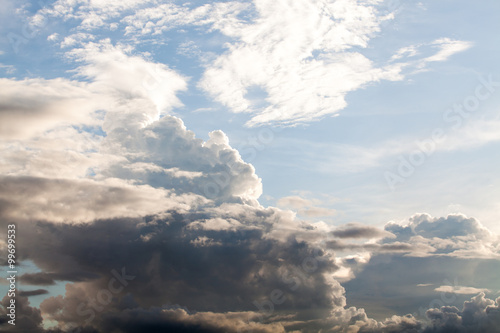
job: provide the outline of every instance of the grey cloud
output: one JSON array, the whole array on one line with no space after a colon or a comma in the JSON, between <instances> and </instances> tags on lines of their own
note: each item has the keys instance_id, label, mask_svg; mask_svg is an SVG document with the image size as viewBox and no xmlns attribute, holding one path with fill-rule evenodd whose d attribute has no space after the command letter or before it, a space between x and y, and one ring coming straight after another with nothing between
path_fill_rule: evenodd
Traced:
<instances>
[{"instance_id":1,"label":"grey cloud","mask_svg":"<svg viewBox=\"0 0 500 333\"><path fill-rule=\"evenodd\" d=\"M19 296L27 297L48 294L48 290L44 289L38 289L34 290L26 290L28 291L20 290L18 293Z\"/></svg>"},{"instance_id":2,"label":"grey cloud","mask_svg":"<svg viewBox=\"0 0 500 333\"><path fill-rule=\"evenodd\" d=\"M43 286L54 285L55 281L53 275L48 273L28 273L24 274L19 277L20 281L26 284L33 285L38 285Z\"/></svg>"},{"instance_id":3,"label":"grey cloud","mask_svg":"<svg viewBox=\"0 0 500 333\"><path fill-rule=\"evenodd\" d=\"M484 293L480 293L469 301L464 302L462 311L455 307L451 307L447 306L428 310L426 314L431 321L431 325L423 331L425 333L432 333L459 332L470 333L474 332L495 333L500 332L500 298L497 298L496 301L486 298Z\"/></svg>"},{"instance_id":4,"label":"grey cloud","mask_svg":"<svg viewBox=\"0 0 500 333\"><path fill-rule=\"evenodd\" d=\"M0 330L7 332L25 332L40 333L45 331L41 328L42 318L41 313L39 309L31 307L27 297L19 295L16 295L15 301L16 309L15 326L8 323L9 317L7 317L8 310L7 308L10 304L11 298L6 295L0 303Z\"/></svg>"},{"instance_id":5,"label":"grey cloud","mask_svg":"<svg viewBox=\"0 0 500 333\"><path fill-rule=\"evenodd\" d=\"M366 243L363 244L349 243L337 240L330 240L325 242L326 248L339 251L367 251L375 253L380 252L409 252L428 251L430 247L423 245L425 246L420 246L408 243L396 242L388 244Z\"/></svg>"},{"instance_id":6,"label":"grey cloud","mask_svg":"<svg viewBox=\"0 0 500 333\"><path fill-rule=\"evenodd\" d=\"M390 237L394 235L386 231L380 230L379 228L365 225L358 223L350 223L337 229L331 233L336 237L341 238L375 238Z\"/></svg>"},{"instance_id":7,"label":"grey cloud","mask_svg":"<svg viewBox=\"0 0 500 333\"><path fill-rule=\"evenodd\" d=\"M264 324L256 321L257 315L251 312L234 312L224 313L202 312L190 313L182 309L175 309L153 308L147 310L138 308L138 309L125 310L119 313L110 314L104 318L102 325L104 330L120 329L120 332L128 333L137 332L193 332L206 333L225 332L232 333L241 332L272 333L285 332L284 327L278 323L272 323Z\"/></svg>"},{"instance_id":8,"label":"grey cloud","mask_svg":"<svg viewBox=\"0 0 500 333\"><path fill-rule=\"evenodd\" d=\"M442 305L456 305L467 300L468 295L433 290L436 288L423 288L416 285L423 284L459 286L463 285L494 290L499 289L496 285L497 277L500 272L500 264L498 260L492 259L473 259L443 256L415 257L395 253L374 254L368 263L362 263L362 269L356 271L356 276L343 284L346 291L346 296L349 305L365 308L370 317L381 320L392 314L401 315L408 313L415 313L420 316L425 314L425 309Z\"/></svg>"},{"instance_id":9,"label":"grey cloud","mask_svg":"<svg viewBox=\"0 0 500 333\"><path fill-rule=\"evenodd\" d=\"M53 273L47 273L43 272L35 273L27 273L20 276L19 275L19 279L22 283L30 285L36 285L43 286L54 285L56 281L69 281L78 282L87 280L96 279L98 275L82 271L84 272L75 272Z\"/></svg>"},{"instance_id":10,"label":"grey cloud","mask_svg":"<svg viewBox=\"0 0 500 333\"><path fill-rule=\"evenodd\" d=\"M264 233L272 228L278 211L253 208L246 211L225 212L243 225L235 229L218 229L190 228L191 224L202 224L211 219L217 210L208 210L202 213L184 215L173 213L137 219L97 220L89 224L55 224L47 222L18 222L18 233L23 235L22 257L33 261L44 272L21 276L23 281L42 284L61 279L77 281L71 272L84 272L91 278L68 284L65 296L49 297L40 306L43 315L62 324L83 326L87 316L78 315L78 306L98 297L100 291L106 289L114 271L125 267L127 273L136 277L106 306L102 313L96 312L96 318L89 325L99 331L106 332L109 326L124 327L140 327L146 322L133 323L135 314L152 319L152 323L158 318L159 327L184 327L188 331L197 327L208 331L220 329L231 331L230 326L239 327L243 318L247 318L242 327L253 327L256 331L271 332L282 324L269 322L273 317L268 317L260 324L259 308L253 303L267 304L274 289L282 289L285 302L276 306L273 316L298 310L310 318L326 315L331 308L342 307L345 302L342 287L325 279L324 275L337 269L331 257L316 251L310 244L290 238L284 242L269 238L263 238ZM156 310L170 304L180 304L197 313L187 317L180 312L168 313ZM315 269L309 273L302 268L306 258L317 258ZM199 248L191 241L204 237L214 239L214 243ZM239 319L227 313L228 311L247 313ZM228 317L226 326L219 325L224 317Z\"/></svg>"}]
</instances>

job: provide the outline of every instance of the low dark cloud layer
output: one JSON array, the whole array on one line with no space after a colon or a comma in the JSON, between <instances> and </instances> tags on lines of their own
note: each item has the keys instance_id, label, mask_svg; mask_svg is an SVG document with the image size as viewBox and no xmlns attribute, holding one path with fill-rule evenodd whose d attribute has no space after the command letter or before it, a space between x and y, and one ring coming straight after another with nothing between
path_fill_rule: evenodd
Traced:
<instances>
[{"instance_id":1,"label":"low dark cloud layer","mask_svg":"<svg viewBox=\"0 0 500 333\"><path fill-rule=\"evenodd\" d=\"M47 294L49 293L48 290L44 289L38 289L34 290L20 290L18 294L21 296L26 297L35 296Z\"/></svg>"}]
</instances>

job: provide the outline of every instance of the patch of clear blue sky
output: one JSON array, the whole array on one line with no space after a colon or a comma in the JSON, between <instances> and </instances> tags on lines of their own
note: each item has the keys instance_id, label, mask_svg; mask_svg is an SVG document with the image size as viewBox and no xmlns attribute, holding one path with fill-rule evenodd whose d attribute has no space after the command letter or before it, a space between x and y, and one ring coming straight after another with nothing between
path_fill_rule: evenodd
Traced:
<instances>
[{"instance_id":1,"label":"patch of clear blue sky","mask_svg":"<svg viewBox=\"0 0 500 333\"><path fill-rule=\"evenodd\" d=\"M22 283L19 279L21 275L26 274L40 273L42 271L30 260L26 260L17 263L17 267L16 282L17 294L21 291L30 291L39 289L43 289L47 290L47 294L38 295L29 297L30 306L39 308L41 302L45 299L51 296L61 295L65 295L65 286L68 281L56 281L55 285L43 286L38 286L30 285ZM0 283L0 295L6 295L9 289L9 285L3 284ZM3 273L8 271L7 266L0 266Z\"/></svg>"}]
</instances>

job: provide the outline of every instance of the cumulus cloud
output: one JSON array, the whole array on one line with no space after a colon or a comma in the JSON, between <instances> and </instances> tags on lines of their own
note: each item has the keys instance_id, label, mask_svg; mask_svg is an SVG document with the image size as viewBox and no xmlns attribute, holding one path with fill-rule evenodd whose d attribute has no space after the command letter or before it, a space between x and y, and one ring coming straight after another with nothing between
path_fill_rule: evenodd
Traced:
<instances>
[{"instance_id":1,"label":"cumulus cloud","mask_svg":"<svg viewBox=\"0 0 500 333\"><path fill-rule=\"evenodd\" d=\"M439 332L479 332L494 333L500 331L500 297L494 301L485 297L485 293L480 293L476 296L471 298L471 300L464 303L462 311L455 307L442 307L438 309L432 309L427 311L426 315L431 320L431 324L425 331L426 333Z\"/></svg>"},{"instance_id":2,"label":"cumulus cloud","mask_svg":"<svg viewBox=\"0 0 500 333\"><path fill-rule=\"evenodd\" d=\"M418 214L411 217L405 226L394 222L388 223L384 229L397 236L391 240L385 239L384 244L390 244L393 242L405 242L417 246L427 246L431 251L424 253L415 253L415 255L429 255L452 256L463 258L497 258L500 254L499 241L498 236L493 234L487 229L477 220L460 214L450 215L446 217L434 218L427 214Z\"/></svg>"},{"instance_id":3,"label":"cumulus cloud","mask_svg":"<svg viewBox=\"0 0 500 333\"><path fill-rule=\"evenodd\" d=\"M27 297L19 295L15 298L16 310L16 325L14 326L7 323L10 318L7 315L9 312L7 308L10 304L11 298L6 295L0 303L0 327L2 327L2 331L11 332L31 332L36 333L45 331L41 327L42 320L41 311L37 308L31 307Z\"/></svg>"},{"instance_id":4,"label":"cumulus cloud","mask_svg":"<svg viewBox=\"0 0 500 333\"><path fill-rule=\"evenodd\" d=\"M109 134L103 144L103 150L118 157L101 169L100 176L105 177L115 177L158 188L169 188L179 193L197 193L220 203L238 200L256 204L256 200L262 193L261 180L256 176L254 167L244 162L238 152L230 146L227 136L221 131L214 131L209 134L209 140L205 142L195 137L194 133L186 129L183 123L179 118L171 116L164 116L163 118L142 129L136 130L128 128L122 128Z\"/></svg>"}]
</instances>

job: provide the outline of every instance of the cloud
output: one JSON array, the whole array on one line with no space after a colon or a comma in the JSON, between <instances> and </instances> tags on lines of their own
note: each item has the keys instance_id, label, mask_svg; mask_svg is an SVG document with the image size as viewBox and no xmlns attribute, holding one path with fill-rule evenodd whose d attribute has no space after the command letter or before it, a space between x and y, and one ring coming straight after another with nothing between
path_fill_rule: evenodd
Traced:
<instances>
[{"instance_id":1,"label":"cloud","mask_svg":"<svg viewBox=\"0 0 500 333\"><path fill-rule=\"evenodd\" d=\"M97 43L91 42L67 52L66 57L83 64L76 70L79 76L92 80L92 89L100 92L103 96L107 112L102 129L108 133L117 128L128 128L132 126L143 127L151 123L175 107L183 106L175 94L186 89L187 85L187 80L164 64L147 61L143 57L131 54L133 48L121 45L112 45L109 39L104 39Z\"/></svg>"},{"instance_id":2,"label":"cloud","mask_svg":"<svg viewBox=\"0 0 500 333\"><path fill-rule=\"evenodd\" d=\"M35 79L16 80L1 78L0 83L0 129L0 136L4 139L25 139L60 125L74 124L79 125L93 125L95 121L92 116L96 106L92 101L95 95L86 88L86 84L64 79L55 79L51 80Z\"/></svg>"},{"instance_id":3,"label":"cloud","mask_svg":"<svg viewBox=\"0 0 500 333\"><path fill-rule=\"evenodd\" d=\"M139 331L158 332L163 332L167 331L176 332L201 332L205 333L214 332L253 332L264 333L285 332L285 329L281 323L276 323L264 324L257 321L257 315L252 312L234 312L222 313L204 312L190 313L183 309L167 309L157 308L148 310L138 309L126 310L114 315L110 315L103 324L103 327L111 329L119 328L123 332L135 332Z\"/></svg>"},{"instance_id":4,"label":"cloud","mask_svg":"<svg viewBox=\"0 0 500 333\"><path fill-rule=\"evenodd\" d=\"M392 242L405 242L417 246L428 246L431 252L417 253L413 255L427 255L454 256L462 258L497 258L500 254L499 250L498 236L493 234L474 218L469 218L460 214L451 214L446 217L434 218L427 214L416 214L410 218L407 225L402 225L394 222L386 223L385 230L397 236L391 240L386 239L383 241L386 245Z\"/></svg>"},{"instance_id":5,"label":"cloud","mask_svg":"<svg viewBox=\"0 0 500 333\"><path fill-rule=\"evenodd\" d=\"M226 2L216 2L204 4L194 8L187 5L180 6L173 3L163 4L142 9L131 15L126 16L120 21L126 25L125 30L126 35L147 35L149 34L158 35L172 29L189 25L201 26L206 25L211 25L215 28L225 29L226 25L238 24L239 19L237 16L247 9L249 5L244 3L232 1Z\"/></svg>"},{"instance_id":6,"label":"cloud","mask_svg":"<svg viewBox=\"0 0 500 333\"><path fill-rule=\"evenodd\" d=\"M90 31L99 28L109 26L113 20L120 16L122 12L135 9L154 1L151 0L103 1L98 0L91 1L79 0L75 1L59 0L54 2L51 6L47 6L38 11L31 21L35 23L45 16L61 18L65 20L78 20L80 23L78 29Z\"/></svg>"},{"instance_id":7,"label":"cloud","mask_svg":"<svg viewBox=\"0 0 500 333\"><path fill-rule=\"evenodd\" d=\"M392 60L377 66L361 52L368 47L370 39L380 32L381 24L394 16L383 14L383 4L379 1L362 1L354 3L348 0L320 2L300 1L287 1L270 4L264 1L245 3L235 1L207 3L194 6L190 4L160 3L153 1L140 2L135 0L124 3L78 2L58 1L52 6L43 9L34 17L46 15L77 20L77 32L62 40L62 46L71 46L96 38L87 32L106 25L113 30L121 26L124 34L139 42L147 35L160 35L171 29L188 29L202 26L206 31L199 34L218 32L224 36L217 41L224 40L226 52L216 57L209 50L196 50L205 68L204 75L198 83L210 96L236 113L244 112L253 115L246 125L256 126L268 123L291 125L317 120L328 115L334 115L346 107L345 96L350 92L382 80L398 81L404 78L403 69L424 70L428 63L447 60L451 55L467 50L472 44L468 42L442 38L426 44L404 47L396 53ZM414 56L421 47L430 47L439 51L420 59L407 61L406 56ZM248 96L255 89L261 90L264 97L254 100ZM110 64L117 66L116 56ZM94 47L90 42L85 48ZM180 44L188 45L189 41Z\"/></svg>"},{"instance_id":8,"label":"cloud","mask_svg":"<svg viewBox=\"0 0 500 333\"><path fill-rule=\"evenodd\" d=\"M199 313L193 318L178 311L169 312L163 309L162 328L175 323L192 321L199 323L204 320L203 326L211 327L211 317L219 321L228 316L228 324L237 327L243 325L259 328L258 317L262 316L254 302L265 304L275 289L281 289L286 301L276 307L276 312L273 316L286 312L314 308L319 312L327 312L330 307L342 306L344 302L340 285L325 278L324 273L337 269L326 254L316 253L310 244L290 239L284 242L263 237L263 231L273 225L273 221L281 213L255 209L253 218L241 219L244 207L240 207L239 219L244 226L231 228L192 228L193 224L211 223L209 219L203 218L211 212L182 215L173 213L148 219L133 219L97 220L88 225L19 222L19 232L28 246L23 246L23 257L31 260L45 272L21 277L24 282L50 283L54 279L64 279L75 282L67 285L66 295L48 298L40 307L44 316L59 322L61 328L76 324L81 325L88 319L88 315L79 315L78 306L83 303L86 310L89 299L100 299L103 290L107 290L113 269L120 271L120 267L125 267L126 274L136 276L125 288L124 292L116 295L117 300L103 306L103 310L90 325L103 331L112 322L118 327L122 327L138 313L143 313L146 319L159 311L150 307L163 308L169 304L179 304ZM300 273L302 260L309 257L319 258L314 271ZM210 238L213 242L198 246L192 241L203 237ZM115 321L107 322L114 310L121 310ZM269 323L266 318L266 329L270 331L281 325ZM77 279L75 272L87 272L87 279ZM226 311L249 312L241 315L230 315ZM265 213L261 223L255 223ZM247 319L247 325L240 322Z\"/></svg>"},{"instance_id":9,"label":"cloud","mask_svg":"<svg viewBox=\"0 0 500 333\"><path fill-rule=\"evenodd\" d=\"M431 325L426 329L425 333L442 332L482 332L493 333L499 331L500 323L500 298L497 298L496 301L486 298L484 293L481 293L476 296L471 298L471 300L464 303L462 311L455 307L442 307L439 309L432 309L427 311L426 315L431 321Z\"/></svg>"},{"instance_id":10,"label":"cloud","mask_svg":"<svg viewBox=\"0 0 500 333\"><path fill-rule=\"evenodd\" d=\"M298 209L313 205L313 201L303 198L299 196L290 196L281 198L276 202L279 207L287 207L295 209Z\"/></svg>"},{"instance_id":11,"label":"cloud","mask_svg":"<svg viewBox=\"0 0 500 333\"><path fill-rule=\"evenodd\" d=\"M341 278L351 304L364 308L370 314L379 318L391 312L400 315L407 313L425 314L423 304L430 308L442 305L454 305L458 300L463 301L464 294L497 289L494 280L500 269L498 261L499 249L498 237L485 228L476 219L457 214L439 218L432 217L427 214L417 214L402 223L389 222L384 229L396 237L384 238L373 244L349 243L335 239L327 242L327 246L337 252L355 251L362 258L366 252L370 252L369 261L347 257L336 263L345 270ZM420 288L432 285L439 286L434 288Z\"/></svg>"},{"instance_id":12,"label":"cloud","mask_svg":"<svg viewBox=\"0 0 500 333\"><path fill-rule=\"evenodd\" d=\"M360 53L351 49L355 47L366 48L369 38L378 32L381 18L377 16L377 11L372 2L360 2L338 1L319 4L306 1L280 2L271 4L257 0L254 4L256 14L260 19L244 24L231 22L219 31L237 40L229 45L226 53L218 57L206 70L200 86L218 101L225 105L234 112L245 112L254 114L246 125L253 126L269 123L294 124L315 120L325 116L335 114L346 106L344 97L348 92L359 89L369 83L384 80L400 80L399 67L394 65L380 68L375 68L369 59ZM263 101L269 105L261 109L254 107L246 95L253 87L259 87L267 94Z\"/></svg>"},{"instance_id":13,"label":"cloud","mask_svg":"<svg viewBox=\"0 0 500 333\"><path fill-rule=\"evenodd\" d=\"M483 288L479 288L460 286L440 286L440 287L433 289L438 292L452 293L470 295L472 294L475 295L480 293L491 292L487 289Z\"/></svg>"},{"instance_id":14,"label":"cloud","mask_svg":"<svg viewBox=\"0 0 500 333\"><path fill-rule=\"evenodd\" d=\"M15 220L22 219L47 220L54 222L90 222L98 218L125 217L135 217L159 213L174 207L178 209L183 206L187 208L201 199L195 195L187 196L178 196L165 189L156 189L146 185L132 185L117 179L110 179L100 182L89 180L50 179L30 177L1 177L0 194L0 209L4 217ZM30 195L26 196L29 191Z\"/></svg>"},{"instance_id":15,"label":"cloud","mask_svg":"<svg viewBox=\"0 0 500 333\"><path fill-rule=\"evenodd\" d=\"M383 231L376 227L368 226L358 223L350 223L341 227L336 229L332 233L335 237L342 238L381 238L395 236L388 232Z\"/></svg>"},{"instance_id":16,"label":"cloud","mask_svg":"<svg viewBox=\"0 0 500 333\"><path fill-rule=\"evenodd\" d=\"M434 41L431 45L436 45L440 50L435 54L431 56L424 59L425 62L438 62L447 60L451 56L457 53L462 52L472 47L473 43L469 42L457 40L453 40L449 38L443 38Z\"/></svg>"},{"instance_id":17,"label":"cloud","mask_svg":"<svg viewBox=\"0 0 500 333\"><path fill-rule=\"evenodd\" d=\"M19 291L19 296L26 297L42 295L50 293L45 289L37 289L35 290L23 291Z\"/></svg>"},{"instance_id":18,"label":"cloud","mask_svg":"<svg viewBox=\"0 0 500 333\"><path fill-rule=\"evenodd\" d=\"M289 196L281 198L277 201L277 207L288 208L298 212L298 214L305 217L312 217L310 218L331 216L336 214L336 210L322 207L318 207L316 206L322 204L322 201L317 199L306 199L302 197L298 196Z\"/></svg>"},{"instance_id":19,"label":"cloud","mask_svg":"<svg viewBox=\"0 0 500 333\"><path fill-rule=\"evenodd\" d=\"M417 68L422 68L427 64L431 62L440 62L448 60L452 56L461 52L463 52L469 49L473 46L473 42L457 40L449 38L441 38L428 43L423 43L402 47L392 56L391 60L407 59L407 61L414 62ZM435 53L419 59L414 57L426 53L434 53ZM437 48L438 52L434 52Z\"/></svg>"},{"instance_id":20,"label":"cloud","mask_svg":"<svg viewBox=\"0 0 500 333\"><path fill-rule=\"evenodd\" d=\"M171 116L166 116L142 129L124 128L115 131L108 135L103 144L105 151L117 156L99 172L105 178L114 177L158 188L170 188L178 194L187 193L195 193L216 201L218 203L239 200L254 204L262 192L261 180L256 176L254 167L242 160L240 154L230 146L227 136L221 131L214 131L209 134L209 139L205 142L195 137L193 132L187 130L179 118Z\"/></svg>"},{"instance_id":21,"label":"cloud","mask_svg":"<svg viewBox=\"0 0 500 333\"><path fill-rule=\"evenodd\" d=\"M0 302L0 327L2 327L2 331L11 332L27 332L40 333L45 331L41 327L42 320L41 311L37 308L31 307L27 297L19 295L16 296L15 301L16 308L15 317L15 321L16 325L11 325L6 322L11 319L6 315L9 313L7 308L10 304L11 298L6 295Z\"/></svg>"}]
</instances>

